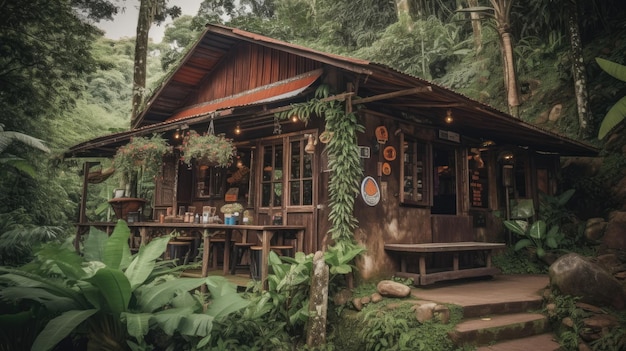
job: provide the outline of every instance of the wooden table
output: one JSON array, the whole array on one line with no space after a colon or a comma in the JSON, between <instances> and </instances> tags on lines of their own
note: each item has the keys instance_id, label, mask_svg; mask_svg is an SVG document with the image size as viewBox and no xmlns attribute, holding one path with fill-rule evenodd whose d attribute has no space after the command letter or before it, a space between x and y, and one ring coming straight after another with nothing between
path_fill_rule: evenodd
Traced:
<instances>
[{"instance_id":1,"label":"wooden table","mask_svg":"<svg viewBox=\"0 0 626 351\"><path fill-rule=\"evenodd\" d=\"M202 278L208 276L209 260L209 238L217 233L221 232L225 232L225 241L223 271L224 275L229 275L230 255L232 248L232 235L234 230L241 231L245 237L249 231L256 232L262 245L261 266L262 274L261 279L265 288L267 286L268 262L269 262L270 242L275 235L290 235L295 234L296 238L296 251L303 251L303 244L305 227L296 225L237 225L215 224L177 223L137 222L127 224L129 227L138 229L141 237L142 243L146 243L149 240L148 229L185 230L202 232L203 246Z\"/></svg>"}]
</instances>

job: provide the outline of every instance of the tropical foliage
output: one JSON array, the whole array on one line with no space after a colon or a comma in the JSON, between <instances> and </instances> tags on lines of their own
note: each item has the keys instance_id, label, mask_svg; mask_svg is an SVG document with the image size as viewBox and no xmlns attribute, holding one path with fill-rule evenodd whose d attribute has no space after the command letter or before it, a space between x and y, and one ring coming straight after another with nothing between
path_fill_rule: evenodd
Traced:
<instances>
[{"instance_id":1,"label":"tropical foliage","mask_svg":"<svg viewBox=\"0 0 626 351\"><path fill-rule=\"evenodd\" d=\"M621 122L626 118L626 96L624 96L614 104L606 114L600 126L597 138L602 139ZM626 82L626 66L601 58L596 58L596 61L604 71L613 77L622 81L622 82Z\"/></svg>"},{"instance_id":2,"label":"tropical foliage","mask_svg":"<svg viewBox=\"0 0 626 351\"><path fill-rule=\"evenodd\" d=\"M0 268L0 295L4 312L0 319L5 322L12 321L14 325L29 330L37 329L37 335L36 339L15 340L11 334L2 333L2 345L31 345L34 350L49 350L70 336L87 341L88 348L95 347L101 350L147 350L156 348L154 340L148 336L152 333L160 333L169 336L166 345L187 343L191 347L201 347L208 342L213 323L246 306L247 302L235 293L235 288L222 278L177 278L160 260L170 239L169 235L156 238L146 245L142 245L137 254L131 255L128 243L130 232L124 221L119 221L111 235L92 228L84 243L84 255L79 255L71 246L47 245L38 252L34 261L20 268ZM208 285L211 295L209 307L204 307L208 301L204 295L190 292L204 284ZM38 329L42 321L47 322L42 330Z\"/></svg>"}]
</instances>

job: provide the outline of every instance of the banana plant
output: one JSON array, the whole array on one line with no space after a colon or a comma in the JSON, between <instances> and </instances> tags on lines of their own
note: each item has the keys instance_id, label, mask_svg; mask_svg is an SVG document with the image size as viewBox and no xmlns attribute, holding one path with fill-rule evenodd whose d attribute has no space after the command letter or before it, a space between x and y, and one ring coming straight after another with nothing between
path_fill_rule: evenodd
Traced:
<instances>
[{"instance_id":1,"label":"banana plant","mask_svg":"<svg viewBox=\"0 0 626 351\"><path fill-rule=\"evenodd\" d=\"M63 247L48 245L38 252L34 261L19 269L0 267L0 298L25 309L0 316L0 320L23 319L23 312L35 309L45 310L43 318L48 322L32 343L31 350L50 350L70 335L87 338L88 349L109 350L142 350L155 349L146 340L145 336L153 329L170 336L181 335L190 343L190 348L202 347L208 343L213 322L247 306L248 302L236 294L236 288L221 277L197 278L180 278L170 274L159 274L160 258L165 251L170 237L166 236L155 238L146 245L141 246L138 253L132 256L128 244L130 231L125 221L119 221L110 236L92 227L85 243L82 257L69 246ZM209 308L204 308L206 296L190 293L205 283L210 290L211 298Z\"/></svg>"},{"instance_id":2,"label":"banana plant","mask_svg":"<svg viewBox=\"0 0 626 351\"><path fill-rule=\"evenodd\" d=\"M4 131L4 124L0 123L0 164L6 165L24 173L31 177L31 178L35 176L35 170L33 165L25 159L5 152L9 145L15 142L19 142L25 145L39 150L46 153L50 152L49 148L45 145L43 141L34 137L19 132L11 131Z\"/></svg>"},{"instance_id":3,"label":"banana plant","mask_svg":"<svg viewBox=\"0 0 626 351\"><path fill-rule=\"evenodd\" d=\"M528 221L520 220L507 220L503 223L510 231L522 237L516 244L514 247L515 251L534 248L536 252L537 257L543 258L549 250L557 249L560 243L564 238L562 233L560 233L558 225L552 226L548 231L546 221L539 220L529 225Z\"/></svg>"},{"instance_id":4,"label":"banana plant","mask_svg":"<svg viewBox=\"0 0 626 351\"><path fill-rule=\"evenodd\" d=\"M601 123L598 135L598 139L603 139L609 132L626 118L626 96L624 96L612 106L605 116ZM619 80L626 82L626 66L600 58L596 58L596 61L603 70L610 75Z\"/></svg>"}]
</instances>

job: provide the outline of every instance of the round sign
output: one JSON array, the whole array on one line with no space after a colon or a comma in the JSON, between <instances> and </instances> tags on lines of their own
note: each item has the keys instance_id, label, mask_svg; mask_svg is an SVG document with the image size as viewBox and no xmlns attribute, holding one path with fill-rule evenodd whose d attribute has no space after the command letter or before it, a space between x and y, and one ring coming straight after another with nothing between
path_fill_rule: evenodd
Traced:
<instances>
[{"instance_id":1,"label":"round sign","mask_svg":"<svg viewBox=\"0 0 626 351\"><path fill-rule=\"evenodd\" d=\"M368 176L363 179L361 186L361 194L365 203L370 206L376 206L380 200L381 195L380 193L380 189L374 178L370 176Z\"/></svg>"},{"instance_id":2,"label":"round sign","mask_svg":"<svg viewBox=\"0 0 626 351\"><path fill-rule=\"evenodd\" d=\"M388 161L392 161L396 159L396 151L394 147L392 146L387 146L383 151L383 157Z\"/></svg>"},{"instance_id":3,"label":"round sign","mask_svg":"<svg viewBox=\"0 0 626 351\"><path fill-rule=\"evenodd\" d=\"M382 165L382 174L387 176L391 174L391 167L389 163L388 162L384 162Z\"/></svg>"}]
</instances>

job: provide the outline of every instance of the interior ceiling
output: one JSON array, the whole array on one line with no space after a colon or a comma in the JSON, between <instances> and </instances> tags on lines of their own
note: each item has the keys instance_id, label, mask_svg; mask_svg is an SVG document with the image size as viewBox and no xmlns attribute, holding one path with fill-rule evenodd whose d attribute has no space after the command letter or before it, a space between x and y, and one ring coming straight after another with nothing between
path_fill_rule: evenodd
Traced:
<instances>
[{"instance_id":1,"label":"interior ceiling","mask_svg":"<svg viewBox=\"0 0 626 351\"><path fill-rule=\"evenodd\" d=\"M244 31L216 25L208 25L204 34L148 101L147 107L139 116L133 130L97 138L75 146L66 153L66 157L85 156L111 156L118 146L125 143L134 135L173 131L181 125L192 125L196 123L208 123L210 114L173 121L166 120L191 103L188 98L194 95L196 87L217 68L228 52L241 42L251 42L292 54L319 61L327 65L341 69L345 76L357 83L354 104L361 98L371 98L363 107L408 122L429 125L461 134L478 140L487 139L500 143L515 144L546 152L555 152L565 155L597 155L597 150L590 146L536 127L486 105L422 79L404 74L382 65L358 59L348 58L313 50ZM266 112L295 101L301 101L314 90L315 84L306 91L289 99L267 103L232 107L218 112L216 121L228 130L239 120L257 130L271 128L273 114ZM444 118L449 109L454 121L446 125ZM423 88L419 93L408 89ZM394 95L381 98L383 94Z\"/></svg>"}]
</instances>

